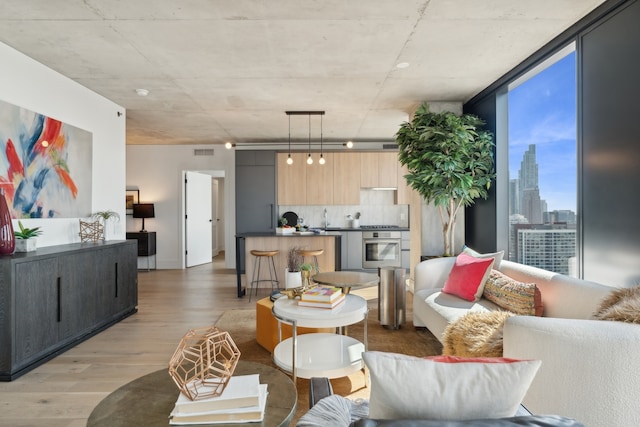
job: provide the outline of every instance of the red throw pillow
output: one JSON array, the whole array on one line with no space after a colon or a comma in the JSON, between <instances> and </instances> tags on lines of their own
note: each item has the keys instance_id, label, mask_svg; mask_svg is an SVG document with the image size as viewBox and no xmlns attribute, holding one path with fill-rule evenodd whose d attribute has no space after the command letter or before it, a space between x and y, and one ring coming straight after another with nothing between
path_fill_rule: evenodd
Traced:
<instances>
[{"instance_id":1,"label":"red throw pillow","mask_svg":"<svg viewBox=\"0 0 640 427\"><path fill-rule=\"evenodd\" d=\"M494 263L494 258L477 258L461 253L457 258L442 291L445 293L451 294L472 302L479 300L482 295L485 283L490 273Z\"/></svg>"}]
</instances>

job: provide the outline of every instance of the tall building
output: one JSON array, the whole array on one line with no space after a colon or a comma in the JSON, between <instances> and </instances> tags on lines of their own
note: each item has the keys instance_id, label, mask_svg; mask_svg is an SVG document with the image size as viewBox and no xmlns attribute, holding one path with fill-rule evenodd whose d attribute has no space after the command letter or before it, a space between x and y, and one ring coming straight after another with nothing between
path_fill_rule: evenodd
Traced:
<instances>
[{"instance_id":1,"label":"tall building","mask_svg":"<svg viewBox=\"0 0 640 427\"><path fill-rule=\"evenodd\" d=\"M576 251L576 230L575 225L570 225L566 224L548 224L544 225L534 224L514 224L516 239L516 261L524 264L567 275L575 274L574 262Z\"/></svg>"},{"instance_id":2,"label":"tall building","mask_svg":"<svg viewBox=\"0 0 640 427\"><path fill-rule=\"evenodd\" d=\"M520 205L518 213L524 215L528 220L530 224L542 224L543 220L542 216L543 210L539 192L538 181L538 165L536 161L536 148L535 144L530 144L528 150L524 153L519 172L518 182L519 198Z\"/></svg>"}]
</instances>

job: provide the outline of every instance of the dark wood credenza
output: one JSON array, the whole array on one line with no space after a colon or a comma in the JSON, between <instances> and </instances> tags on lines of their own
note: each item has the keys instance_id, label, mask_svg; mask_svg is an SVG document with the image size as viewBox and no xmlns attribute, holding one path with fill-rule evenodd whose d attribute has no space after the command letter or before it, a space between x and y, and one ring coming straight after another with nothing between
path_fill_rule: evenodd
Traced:
<instances>
[{"instance_id":1,"label":"dark wood credenza","mask_svg":"<svg viewBox=\"0 0 640 427\"><path fill-rule=\"evenodd\" d=\"M45 247L33 252L0 257L0 381L10 381L14 379L137 311L137 245L135 241L107 241L95 243L82 243Z\"/></svg>"}]
</instances>

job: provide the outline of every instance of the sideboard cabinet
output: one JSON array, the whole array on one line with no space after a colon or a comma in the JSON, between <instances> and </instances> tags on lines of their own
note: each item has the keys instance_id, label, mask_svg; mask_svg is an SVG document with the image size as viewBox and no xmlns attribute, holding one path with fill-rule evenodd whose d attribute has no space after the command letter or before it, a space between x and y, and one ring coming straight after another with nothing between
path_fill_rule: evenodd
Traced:
<instances>
[{"instance_id":1,"label":"sideboard cabinet","mask_svg":"<svg viewBox=\"0 0 640 427\"><path fill-rule=\"evenodd\" d=\"M81 243L41 248L34 252L0 257L0 381L12 380L137 311L137 243L133 241L109 241L96 243Z\"/></svg>"}]
</instances>

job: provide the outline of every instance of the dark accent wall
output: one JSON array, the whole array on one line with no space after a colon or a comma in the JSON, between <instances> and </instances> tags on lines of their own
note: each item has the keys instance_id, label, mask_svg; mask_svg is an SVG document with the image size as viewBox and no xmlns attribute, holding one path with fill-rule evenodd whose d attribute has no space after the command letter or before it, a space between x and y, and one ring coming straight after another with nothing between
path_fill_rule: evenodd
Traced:
<instances>
[{"instance_id":1,"label":"dark accent wall","mask_svg":"<svg viewBox=\"0 0 640 427\"><path fill-rule=\"evenodd\" d=\"M579 212L578 249L581 274L585 279L616 286L629 286L640 283L640 227L637 220L640 212L640 57L640 3L636 0L610 0L604 4L464 105L464 111L476 114L495 127L496 117L496 95L505 85L572 40L577 42L578 74L578 191ZM495 226L496 210L496 199L493 191L489 200L466 210L466 240L469 244L488 251L496 248L495 232L489 236Z\"/></svg>"},{"instance_id":2,"label":"dark accent wall","mask_svg":"<svg viewBox=\"0 0 640 427\"><path fill-rule=\"evenodd\" d=\"M640 2L628 2L625 8L600 22L580 38L579 68L581 81L580 102L582 109L580 129L582 133L581 173L582 264L584 277L594 281L624 286L640 283L640 174Z\"/></svg>"},{"instance_id":3,"label":"dark accent wall","mask_svg":"<svg viewBox=\"0 0 640 427\"><path fill-rule=\"evenodd\" d=\"M470 207L465 209L465 243L476 250L484 252L492 252L496 250L497 246L496 238L497 234L496 225L496 206L495 202L496 194L496 187L495 184L490 188L487 200L479 199ZM495 143L496 127L496 97L494 93L473 104L474 105L466 105L463 112L477 115L485 121L485 129L493 133ZM494 160L496 157L496 153L494 148Z\"/></svg>"}]
</instances>

